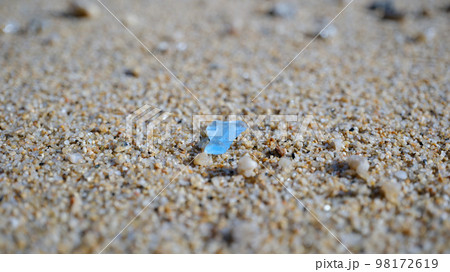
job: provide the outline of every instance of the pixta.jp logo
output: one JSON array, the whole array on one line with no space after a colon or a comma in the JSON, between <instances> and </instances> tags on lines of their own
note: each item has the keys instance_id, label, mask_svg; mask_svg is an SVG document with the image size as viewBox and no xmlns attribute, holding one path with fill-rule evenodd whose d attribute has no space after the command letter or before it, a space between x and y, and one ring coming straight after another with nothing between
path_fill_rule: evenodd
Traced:
<instances>
[{"instance_id":1,"label":"pixta.jp logo","mask_svg":"<svg viewBox=\"0 0 450 272\"><path fill-rule=\"evenodd\" d=\"M135 145L144 150L149 151L152 147L154 143L154 133L165 119L170 116L170 113L164 111L158 108L148 105L144 105L126 117L126 136L129 142L133 142L134 140ZM163 131L163 133L158 135L158 138L161 139L167 138L169 135Z\"/></svg>"}]
</instances>

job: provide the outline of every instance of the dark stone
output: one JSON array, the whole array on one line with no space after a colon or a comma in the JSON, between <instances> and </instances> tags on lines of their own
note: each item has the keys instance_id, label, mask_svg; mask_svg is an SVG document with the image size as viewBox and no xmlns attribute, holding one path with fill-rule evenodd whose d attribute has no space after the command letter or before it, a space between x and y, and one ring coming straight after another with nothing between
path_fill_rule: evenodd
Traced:
<instances>
[{"instance_id":1,"label":"dark stone","mask_svg":"<svg viewBox=\"0 0 450 272\"><path fill-rule=\"evenodd\" d=\"M404 19L405 15L404 13L397 10L391 1L377 1L372 3L372 4L368 6L368 9L374 11L378 13L381 19L386 20L388 20L399 21Z\"/></svg>"},{"instance_id":2,"label":"dark stone","mask_svg":"<svg viewBox=\"0 0 450 272\"><path fill-rule=\"evenodd\" d=\"M222 238L225 243L229 246L234 242L234 237L232 231L233 230L226 230L222 232Z\"/></svg>"}]
</instances>

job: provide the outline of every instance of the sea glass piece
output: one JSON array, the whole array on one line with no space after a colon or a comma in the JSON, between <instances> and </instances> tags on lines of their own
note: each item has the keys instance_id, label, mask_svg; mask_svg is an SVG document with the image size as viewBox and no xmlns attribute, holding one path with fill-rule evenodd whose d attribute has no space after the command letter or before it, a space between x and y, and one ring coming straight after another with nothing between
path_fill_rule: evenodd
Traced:
<instances>
[{"instance_id":1,"label":"sea glass piece","mask_svg":"<svg viewBox=\"0 0 450 272\"><path fill-rule=\"evenodd\" d=\"M204 152L208 154L218 155L223 154L228 150L235 139L243 132L247 129L246 124L242 121L213 121L206 129L206 133L210 141L205 148Z\"/></svg>"}]
</instances>

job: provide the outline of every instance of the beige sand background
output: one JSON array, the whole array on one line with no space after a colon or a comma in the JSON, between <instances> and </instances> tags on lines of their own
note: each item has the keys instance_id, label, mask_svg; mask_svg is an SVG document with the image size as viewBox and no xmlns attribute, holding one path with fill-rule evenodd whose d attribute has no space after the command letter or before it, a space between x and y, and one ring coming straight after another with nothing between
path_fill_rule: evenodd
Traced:
<instances>
[{"instance_id":1,"label":"beige sand background","mask_svg":"<svg viewBox=\"0 0 450 272\"><path fill-rule=\"evenodd\" d=\"M129 1L103 0L105 4L198 98L199 102L188 92L99 4L99 16L80 18L68 16L68 1L3 1L0 6L0 23L4 32L20 27L16 33L0 33L0 253L98 253L151 201L155 199L103 252L113 253L347 253L347 249L319 223L318 219L353 253L450 253L449 192L449 24L448 1L394 1L398 10L406 14L402 21L382 20L377 12L368 10L369 1L356 0L333 22L334 36L316 40L253 102L254 96L311 40L312 36L341 11L348 1L292 1L292 17L274 17L266 14L276 1L174 1ZM310 136L303 140L257 139L245 133L225 155L212 156L212 163L203 167L190 162L201 151L188 133L194 114L221 114L310 114L326 136L322 141ZM168 141L147 152L125 137L125 117L145 104L173 113L166 121L180 125ZM236 172L238 160L248 152L259 162L256 177L246 178ZM367 177L361 178L346 163L351 154L366 158L370 166ZM287 167L279 164L280 156L274 149L278 146L286 150ZM281 128L276 124L266 129L273 133ZM315 215L308 213L299 200Z\"/></svg>"}]
</instances>

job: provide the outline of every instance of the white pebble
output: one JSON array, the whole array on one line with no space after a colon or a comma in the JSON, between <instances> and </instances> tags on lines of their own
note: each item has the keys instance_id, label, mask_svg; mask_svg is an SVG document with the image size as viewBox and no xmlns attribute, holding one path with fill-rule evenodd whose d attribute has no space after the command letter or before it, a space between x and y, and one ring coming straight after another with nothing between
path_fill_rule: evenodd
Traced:
<instances>
[{"instance_id":1,"label":"white pebble","mask_svg":"<svg viewBox=\"0 0 450 272\"><path fill-rule=\"evenodd\" d=\"M400 187L398 184L390 182L386 182L381 185L381 189L386 199L390 202L394 204L397 204L399 199L400 192Z\"/></svg>"},{"instance_id":2,"label":"white pebble","mask_svg":"<svg viewBox=\"0 0 450 272\"><path fill-rule=\"evenodd\" d=\"M69 154L67 157L67 158L70 162L75 164L80 162L84 160L83 156L81 154L77 153L72 153L74 154Z\"/></svg>"},{"instance_id":3,"label":"white pebble","mask_svg":"<svg viewBox=\"0 0 450 272\"><path fill-rule=\"evenodd\" d=\"M334 148L336 151L340 151L341 150L343 146L343 142L342 139L338 138L337 138L333 140L332 144Z\"/></svg>"},{"instance_id":4,"label":"white pebble","mask_svg":"<svg viewBox=\"0 0 450 272\"><path fill-rule=\"evenodd\" d=\"M291 4L287 3L278 3L274 5L272 9L269 10L268 14L275 17L282 17L286 18L294 16L296 14L296 10Z\"/></svg>"},{"instance_id":5,"label":"white pebble","mask_svg":"<svg viewBox=\"0 0 450 272\"><path fill-rule=\"evenodd\" d=\"M161 52L162 53L163 53L167 52L169 48L169 44L168 43L163 41L164 42L160 42L157 46L157 50Z\"/></svg>"},{"instance_id":6,"label":"white pebble","mask_svg":"<svg viewBox=\"0 0 450 272\"><path fill-rule=\"evenodd\" d=\"M139 19L136 15L129 13L123 17L123 22L127 27L131 27L136 26L140 24L140 20Z\"/></svg>"},{"instance_id":7,"label":"white pebble","mask_svg":"<svg viewBox=\"0 0 450 272\"><path fill-rule=\"evenodd\" d=\"M243 175L245 177L251 177L256 175L255 171L253 171L257 168L258 164L253 160L251 158L248 154L246 154L239 160L237 169L238 173Z\"/></svg>"},{"instance_id":8,"label":"white pebble","mask_svg":"<svg viewBox=\"0 0 450 272\"><path fill-rule=\"evenodd\" d=\"M366 179L368 178L368 174L369 164L368 160L364 157L356 155L352 155L348 160L349 167L357 173L361 178Z\"/></svg>"},{"instance_id":9,"label":"white pebble","mask_svg":"<svg viewBox=\"0 0 450 272\"><path fill-rule=\"evenodd\" d=\"M176 49L179 51L185 51L187 48L187 44L183 42L179 42L178 44L177 42Z\"/></svg>"},{"instance_id":10,"label":"white pebble","mask_svg":"<svg viewBox=\"0 0 450 272\"><path fill-rule=\"evenodd\" d=\"M20 31L20 27L17 23L13 22L9 22L1 26L1 29L3 33L18 33L16 32Z\"/></svg>"},{"instance_id":11,"label":"white pebble","mask_svg":"<svg viewBox=\"0 0 450 272\"><path fill-rule=\"evenodd\" d=\"M397 179L404 180L408 178L407 173L404 171L398 171L394 173L394 174Z\"/></svg>"},{"instance_id":12,"label":"white pebble","mask_svg":"<svg viewBox=\"0 0 450 272\"><path fill-rule=\"evenodd\" d=\"M206 166L211 164L211 158L207 155L209 154L203 153L201 153L195 157L194 162L195 165Z\"/></svg>"},{"instance_id":13,"label":"white pebble","mask_svg":"<svg viewBox=\"0 0 450 272\"><path fill-rule=\"evenodd\" d=\"M318 32L320 37L321 38L325 39L327 38L331 38L335 36L336 36L337 32L337 28L332 25L329 25L329 26L323 29L322 28L322 32Z\"/></svg>"},{"instance_id":14,"label":"white pebble","mask_svg":"<svg viewBox=\"0 0 450 272\"><path fill-rule=\"evenodd\" d=\"M427 41L429 41L433 40L436 36L436 29L432 28L428 28L428 29L424 31L424 35Z\"/></svg>"},{"instance_id":15,"label":"white pebble","mask_svg":"<svg viewBox=\"0 0 450 272\"><path fill-rule=\"evenodd\" d=\"M279 160L278 164L281 168L285 169L289 168L292 164L292 161L288 158L284 157Z\"/></svg>"}]
</instances>

